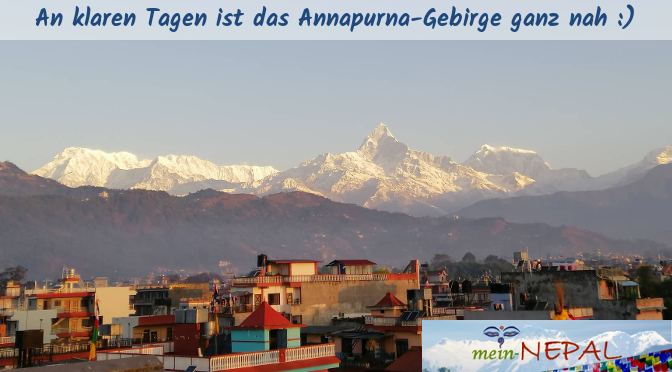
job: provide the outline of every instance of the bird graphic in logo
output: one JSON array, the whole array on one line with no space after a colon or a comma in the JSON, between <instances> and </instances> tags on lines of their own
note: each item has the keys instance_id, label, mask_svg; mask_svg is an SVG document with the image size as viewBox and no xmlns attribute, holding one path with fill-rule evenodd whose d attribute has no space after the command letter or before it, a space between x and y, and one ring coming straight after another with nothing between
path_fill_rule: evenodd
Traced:
<instances>
[{"instance_id":1,"label":"bird graphic in logo","mask_svg":"<svg viewBox=\"0 0 672 372\"><path fill-rule=\"evenodd\" d=\"M489 337L498 337L498 341L500 350L505 340L504 337L513 337L519 334L520 330L515 327L511 326L505 328L501 325L499 328L495 327L489 327L484 330L484 334ZM500 331L502 336L504 336L500 338Z\"/></svg>"}]
</instances>

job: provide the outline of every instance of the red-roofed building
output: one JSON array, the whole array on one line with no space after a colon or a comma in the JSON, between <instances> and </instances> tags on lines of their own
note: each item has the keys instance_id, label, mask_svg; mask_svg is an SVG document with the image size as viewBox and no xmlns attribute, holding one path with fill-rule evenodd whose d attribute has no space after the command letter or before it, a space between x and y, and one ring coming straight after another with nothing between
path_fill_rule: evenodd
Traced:
<instances>
[{"instance_id":1,"label":"red-roofed building","mask_svg":"<svg viewBox=\"0 0 672 372\"><path fill-rule=\"evenodd\" d=\"M402 312L407 309L407 306L396 297L392 292L388 292L376 305L372 306L367 306L367 308L371 310L371 315L374 316L397 317L401 316Z\"/></svg>"},{"instance_id":2,"label":"red-roofed building","mask_svg":"<svg viewBox=\"0 0 672 372\"><path fill-rule=\"evenodd\" d=\"M249 352L296 347L301 346L300 332L300 328L305 326L305 324L294 324L289 321L282 315L269 306L267 302L264 302L238 326L228 328L231 332L232 352Z\"/></svg>"},{"instance_id":3,"label":"red-roofed building","mask_svg":"<svg viewBox=\"0 0 672 372\"><path fill-rule=\"evenodd\" d=\"M211 336L206 333L207 328L201 326L208 323L191 323L185 319L185 323L179 323L174 344L174 353L169 353L166 347L172 343L149 344L136 348L126 349L100 350L97 355L98 360L108 360L140 355L160 355L163 362L164 370L169 371L181 372L190 365L197 366L199 371L217 372L222 371L249 372L322 372L339 367L340 361L335 355L334 343L325 343L305 346L301 346L299 330L305 324L293 324L270 306L264 302L242 322L241 326L226 328L231 336L218 335ZM180 317L168 316L150 316L139 322L142 325L154 325ZM231 343L230 351L217 347L217 339L225 345L227 337Z\"/></svg>"},{"instance_id":4,"label":"red-roofed building","mask_svg":"<svg viewBox=\"0 0 672 372\"><path fill-rule=\"evenodd\" d=\"M231 329L271 329L299 327L304 325L297 325L292 323L285 317L270 307L270 305L266 302L264 302L237 327Z\"/></svg>"}]
</instances>

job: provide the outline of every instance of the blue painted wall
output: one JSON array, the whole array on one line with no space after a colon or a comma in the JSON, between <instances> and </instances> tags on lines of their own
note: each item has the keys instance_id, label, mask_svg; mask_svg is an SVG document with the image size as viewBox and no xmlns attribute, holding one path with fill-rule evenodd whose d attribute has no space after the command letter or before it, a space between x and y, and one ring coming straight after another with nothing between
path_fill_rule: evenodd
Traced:
<instances>
[{"instance_id":1,"label":"blue painted wall","mask_svg":"<svg viewBox=\"0 0 672 372\"><path fill-rule=\"evenodd\" d=\"M287 333L288 342L287 343L288 348L294 348L299 347L301 346L300 335L300 328L296 327L294 328L288 328ZM290 340L295 339L297 340L292 341Z\"/></svg>"},{"instance_id":2,"label":"blue painted wall","mask_svg":"<svg viewBox=\"0 0 672 372\"><path fill-rule=\"evenodd\" d=\"M232 346L232 352L236 353L239 352L252 352L269 350L269 330L232 330L231 334Z\"/></svg>"}]
</instances>

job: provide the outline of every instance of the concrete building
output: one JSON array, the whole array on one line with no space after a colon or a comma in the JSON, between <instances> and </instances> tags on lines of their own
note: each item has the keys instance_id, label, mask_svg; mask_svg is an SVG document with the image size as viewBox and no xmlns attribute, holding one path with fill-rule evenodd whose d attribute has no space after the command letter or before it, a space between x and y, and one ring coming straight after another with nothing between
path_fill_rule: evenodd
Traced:
<instances>
[{"instance_id":1,"label":"concrete building","mask_svg":"<svg viewBox=\"0 0 672 372\"><path fill-rule=\"evenodd\" d=\"M319 261L309 260L266 260L263 266L244 277L237 277L232 280L230 296L232 305L218 310L218 314L235 317L235 325L239 323L263 302L267 302L272 308L282 314L293 323L305 323L311 325L329 325L333 317L342 317L351 314L369 314L367 306L378 301L388 292L403 296L407 289L419 289L418 262L413 260L401 274L374 274L372 270L374 263L366 260L336 260L329 264L333 274L319 274L317 268ZM229 294L224 294L224 298L228 298Z\"/></svg>"},{"instance_id":2,"label":"concrete building","mask_svg":"<svg viewBox=\"0 0 672 372\"><path fill-rule=\"evenodd\" d=\"M112 319L112 324L116 324L121 325L121 338L133 340L134 343L140 343L144 344L151 343L172 341L174 336L175 322L175 315L158 315L156 316L138 316L116 317Z\"/></svg>"},{"instance_id":3,"label":"concrete building","mask_svg":"<svg viewBox=\"0 0 672 372\"><path fill-rule=\"evenodd\" d=\"M594 318L600 320L632 320L639 319L662 320L663 298L640 299L637 283L617 278L601 277L596 270L563 271L542 271L502 273L502 282L514 285L512 310L524 310L531 301L557 304L558 300L554 284L556 280L561 281L564 289L564 303L566 307L592 308L594 312Z\"/></svg>"},{"instance_id":4,"label":"concrete building","mask_svg":"<svg viewBox=\"0 0 672 372\"><path fill-rule=\"evenodd\" d=\"M135 308L135 315L139 316L156 315L170 315L174 314L174 310L179 308L182 301L202 299L207 299L211 300L211 291L209 283L178 283L174 284L140 285L134 287L137 293L132 297L131 301Z\"/></svg>"},{"instance_id":5,"label":"concrete building","mask_svg":"<svg viewBox=\"0 0 672 372\"><path fill-rule=\"evenodd\" d=\"M381 364L388 364L405 354L411 348L421 346L423 321L430 320L457 320L456 315L435 314L432 305L432 295L430 290L408 289L406 295L407 303L402 302L393 293L389 292L374 305L368 306L371 314L365 317L364 331L355 331L335 333L332 337L336 346L336 353L342 360L352 359L359 360L371 364L377 361Z\"/></svg>"},{"instance_id":6,"label":"concrete building","mask_svg":"<svg viewBox=\"0 0 672 372\"><path fill-rule=\"evenodd\" d=\"M90 337L95 315L97 315L100 325L111 324L112 318L127 316L135 312L129 302L129 297L136 293L128 287L106 287L96 288L83 285L80 278L73 269L65 270L57 288L36 288L21 292L17 283L9 282L7 293L11 294L7 299L3 299L3 306L12 306L4 309L6 328L6 337L13 337L17 331L42 329L44 333L44 343L59 342L86 341Z\"/></svg>"}]
</instances>

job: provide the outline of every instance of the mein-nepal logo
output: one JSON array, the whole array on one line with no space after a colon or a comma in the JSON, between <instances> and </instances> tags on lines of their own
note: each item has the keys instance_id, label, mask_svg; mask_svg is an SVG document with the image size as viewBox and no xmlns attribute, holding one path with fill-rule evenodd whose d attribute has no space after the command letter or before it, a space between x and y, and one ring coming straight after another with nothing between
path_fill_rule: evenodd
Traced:
<instances>
[{"instance_id":1,"label":"mein-nepal logo","mask_svg":"<svg viewBox=\"0 0 672 372\"><path fill-rule=\"evenodd\" d=\"M608 356L609 341L604 341L604 347L600 349L603 344L596 345L591 339L586 346L581 346L573 342L564 340L540 342L541 341L522 341L520 344L520 351L509 349L501 349L507 338L513 338L521 333L519 329L513 326L505 327L504 326L496 327L492 326L484 329L483 334L489 337L496 338L499 344L499 350L472 350L473 355L473 359L482 359L486 360L491 359L514 359L520 356L520 360L524 361L527 353L528 359L532 358L539 361L541 356L545 356L546 360L553 360L562 356L562 359L569 360L570 355L578 355L579 361L587 355L593 355L597 361L618 359L622 356Z\"/></svg>"}]
</instances>

